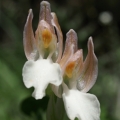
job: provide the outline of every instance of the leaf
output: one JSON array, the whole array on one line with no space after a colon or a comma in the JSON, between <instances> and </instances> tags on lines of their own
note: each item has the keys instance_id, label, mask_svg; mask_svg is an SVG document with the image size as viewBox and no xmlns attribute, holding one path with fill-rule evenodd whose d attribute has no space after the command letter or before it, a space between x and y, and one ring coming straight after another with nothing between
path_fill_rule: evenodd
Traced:
<instances>
[{"instance_id":1,"label":"leaf","mask_svg":"<svg viewBox=\"0 0 120 120\"><path fill-rule=\"evenodd\" d=\"M55 116L55 99L53 94L52 94L48 103L47 114L46 113L47 120L57 120Z\"/></svg>"}]
</instances>

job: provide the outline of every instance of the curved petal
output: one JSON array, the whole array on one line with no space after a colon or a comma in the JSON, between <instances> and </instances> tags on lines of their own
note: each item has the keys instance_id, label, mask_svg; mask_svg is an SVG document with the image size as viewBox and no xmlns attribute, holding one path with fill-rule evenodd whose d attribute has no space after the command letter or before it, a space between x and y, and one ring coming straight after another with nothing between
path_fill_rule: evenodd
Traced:
<instances>
[{"instance_id":1,"label":"curved petal","mask_svg":"<svg viewBox=\"0 0 120 120\"><path fill-rule=\"evenodd\" d=\"M94 53L94 46L92 41L92 37L90 37L88 41L88 54L86 58L84 63L83 64L83 69L77 84L77 87L80 91L85 92L89 91L96 81L98 73L98 61Z\"/></svg>"},{"instance_id":2,"label":"curved petal","mask_svg":"<svg viewBox=\"0 0 120 120\"><path fill-rule=\"evenodd\" d=\"M73 120L77 117L80 120L100 120L100 105L98 100L95 95L90 94L86 93L83 93L77 90L70 90L66 89L68 90L64 92L62 96L63 96L63 98L65 109L69 118L69 119Z\"/></svg>"},{"instance_id":3,"label":"curved petal","mask_svg":"<svg viewBox=\"0 0 120 120\"><path fill-rule=\"evenodd\" d=\"M32 26L32 22L33 16L32 9L30 9L29 12L26 23L24 28L23 37L24 48L25 54L28 60L31 59L35 59L36 53L37 52L35 40L33 31Z\"/></svg>"},{"instance_id":4,"label":"curved petal","mask_svg":"<svg viewBox=\"0 0 120 120\"><path fill-rule=\"evenodd\" d=\"M59 65L60 64L54 63L53 63L49 60L42 59L40 60L35 61L35 62L31 60L26 62L23 68L23 81L26 87L29 88L33 86L35 89L33 93L33 96L37 99L42 99L45 95L45 90L47 87L49 83L54 84L54 85L59 86L62 82L62 76L61 69Z\"/></svg>"},{"instance_id":5,"label":"curved petal","mask_svg":"<svg viewBox=\"0 0 120 120\"><path fill-rule=\"evenodd\" d=\"M57 62L59 63L62 55L63 45L63 35L59 24L58 21L57 17L55 13L51 13L52 17L53 17L52 22L53 26L56 28L58 39L58 57L56 61Z\"/></svg>"}]
</instances>

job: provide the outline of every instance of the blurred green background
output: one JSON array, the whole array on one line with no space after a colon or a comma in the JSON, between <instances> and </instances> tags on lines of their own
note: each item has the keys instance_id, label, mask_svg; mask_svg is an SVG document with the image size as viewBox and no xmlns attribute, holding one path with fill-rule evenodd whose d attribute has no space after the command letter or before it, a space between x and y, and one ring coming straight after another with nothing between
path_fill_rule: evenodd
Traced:
<instances>
[{"instance_id":1,"label":"blurred green background","mask_svg":"<svg viewBox=\"0 0 120 120\"><path fill-rule=\"evenodd\" d=\"M84 56L86 56L87 52L87 41L89 36L93 36L95 48L95 53L98 58L99 62L99 73L97 81L93 88L89 92L96 95L100 101L101 107L101 120L120 120L120 0L50 0L51 6L52 11L56 12L59 20L59 23L63 32L65 42L66 34L70 28L74 29L77 32L79 40L78 42L79 48L83 48ZM33 98L31 96L33 89L27 89L24 85L22 79L22 68L26 60L23 48L23 31L26 20L28 14L28 10L32 7L34 15L33 22L33 28L35 32L38 23L40 4L41 0L0 0L0 120L45 120L48 97L37 101Z\"/></svg>"}]
</instances>

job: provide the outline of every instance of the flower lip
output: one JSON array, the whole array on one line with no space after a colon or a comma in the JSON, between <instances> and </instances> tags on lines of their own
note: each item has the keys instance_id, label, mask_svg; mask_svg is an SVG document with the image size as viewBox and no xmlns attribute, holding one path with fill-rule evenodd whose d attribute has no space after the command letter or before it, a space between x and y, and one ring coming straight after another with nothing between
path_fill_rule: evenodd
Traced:
<instances>
[{"instance_id":1,"label":"flower lip","mask_svg":"<svg viewBox=\"0 0 120 120\"><path fill-rule=\"evenodd\" d=\"M59 64L55 63L54 64L51 60L45 59L41 59L36 61L31 60L27 61L24 66L23 69L23 74L22 72L23 77L23 81L25 85L27 88L34 87L35 89L33 93L33 96L37 99L43 99L41 98L45 96L45 91L47 87L50 83L56 86L57 86L61 85L62 81L62 72L60 67Z\"/></svg>"}]
</instances>

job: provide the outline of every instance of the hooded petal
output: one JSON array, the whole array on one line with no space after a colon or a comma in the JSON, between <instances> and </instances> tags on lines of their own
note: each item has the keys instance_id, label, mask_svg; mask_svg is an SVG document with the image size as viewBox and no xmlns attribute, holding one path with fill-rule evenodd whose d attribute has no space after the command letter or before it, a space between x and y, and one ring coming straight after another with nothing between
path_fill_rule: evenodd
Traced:
<instances>
[{"instance_id":1,"label":"hooded petal","mask_svg":"<svg viewBox=\"0 0 120 120\"><path fill-rule=\"evenodd\" d=\"M45 96L45 90L47 87L49 83L53 84L57 86L59 86L62 82L62 74L61 69L59 65L60 64L54 63L53 64L50 60L40 59L41 60L33 61L31 60L26 62L23 68L23 81L25 85L27 88L34 87L35 89L33 93L33 96L37 99L43 99L41 98Z\"/></svg>"},{"instance_id":2,"label":"hooded petal","mask_svg":"<svg viewBox=\"0 0 120 120\"><path fill-rule=\"evenodd\" d=\"M83 93L77 90L68 90L68 88L63 89L65 90L65 91L62 96L63 96L63 98L65 109L69 118L69 119L73 120L77 117L80 120L100 120L100 106L99 102L96 97L96 96L91 94L85 93ZM66 87L68 86L63 86Z\"/></svg>"},{"instance_id":3,"label":"hooded petal","mask_svg":"<svg viewBox=\"0 0 120 120\"><path fill-rule=\"evenodd\" d=\"M34 59L36 55L37 49L36 50L36 45L34 35L32 27L32 22L33 16L32 9L30 9L29 12L26 23L24 28L23 37L24 48L25 54L28 60L29 59Z\"/></svg>"},{"instance_id":4,"label":"hooded petal","mask_svg":"<svg viewBox=\"0 0 120 120\"><path fill-rule=\"evenodd\" d=\"M90 37L88 41L88 54L86 58L84 63L83 64L83 69L78 81L77 80L78 84L77 82L77 88L83 92L85 92L89 91L96 81L98 73L98 61L94 53L94 46L92 41L92 37Z\"/></svg>"},{"instance_id":5,"label":"hooded petal","mask_svg":"<svg viewBox=\"0 0 120 120\"><path fill-rule=\"evenodd\" d=\"M60 62L60 65L63 71L64 71L66 65L69 60L72 56L77 50L77 36L76 32L72 29L70 30L69 31L66 36L67 36L65 45L65 49L63 55L63 56Z\"/></svg>"},{"instance_id":6,"label":"hooded petal","mask_svg":"<svg viewBox=\"0 0 120 120\"><path fill-rule=\"evenodd\" d=\"M37 46L39 51L42 58L47 58L47 57L51 58L52 54L55 52L57 45L57 39L56 35L52 32L51 27L45 20L41 20L39 23L38 27L36 31L35 36L37 42ZM48 54L46 57L46 53Z\"/></svg>"}]
</instances>

